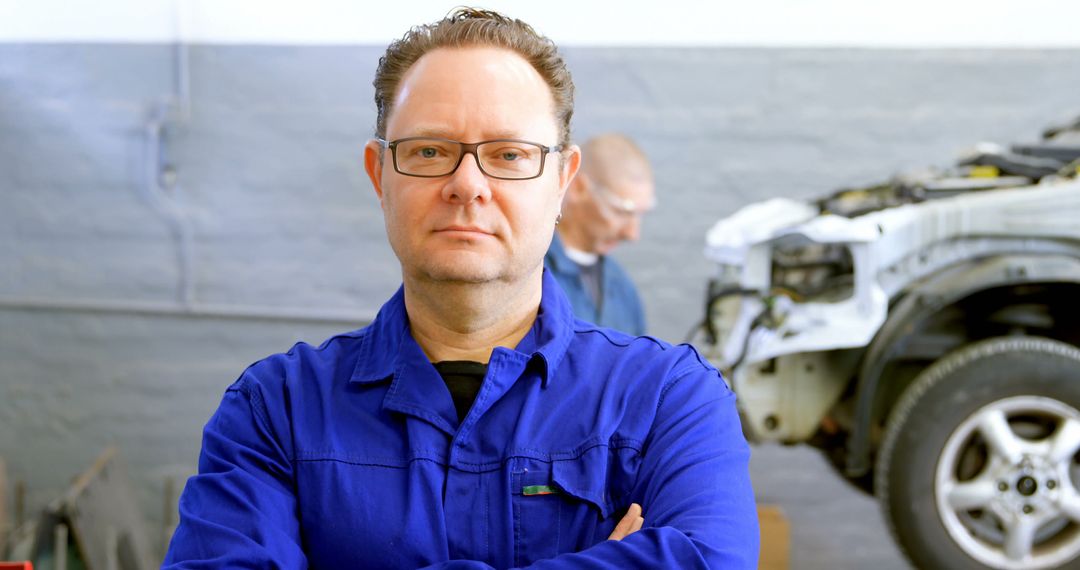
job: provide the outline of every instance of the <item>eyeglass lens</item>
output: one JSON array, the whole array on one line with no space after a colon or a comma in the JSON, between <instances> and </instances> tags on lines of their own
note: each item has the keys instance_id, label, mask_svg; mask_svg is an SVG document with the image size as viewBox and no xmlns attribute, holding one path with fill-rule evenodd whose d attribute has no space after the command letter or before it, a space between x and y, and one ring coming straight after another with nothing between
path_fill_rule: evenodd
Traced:
<instances>
[{"instance_id":1,"label":"eyeglass lens","mask_svg":"<svg viewBox=\"0 0 1080 570\"><path fill-rule=\"evenodd\" d=\"M516 141L488 141L478 145L475 153L481 170L490 176L509 179L533 178L539 175L543 164L544 152L543 147L531 143ZM462 143L440 139L410 139L397 141L395 151L396 168L403 174L434 177L448 175L454 171L459 163L463 150Z\"/></svg>"}]
</instances>

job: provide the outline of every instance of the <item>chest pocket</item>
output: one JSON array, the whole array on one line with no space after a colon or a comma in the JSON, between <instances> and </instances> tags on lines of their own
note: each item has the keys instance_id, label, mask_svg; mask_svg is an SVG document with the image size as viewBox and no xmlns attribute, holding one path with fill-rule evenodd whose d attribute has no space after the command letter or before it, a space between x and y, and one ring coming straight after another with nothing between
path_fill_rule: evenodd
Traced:
<instances>
[{"instance_id":1,"label":"chest pocket","mask_svg":"<svg viewBox=\"0 0 1080 570\"><path fill-rule=\"evenodd\" d=\"M512 466L510 479L514 522L515 566L523 566L567 552L577 552L606 539L631 502L630 493L640 460L637 450L630 448L611 449L607 446L594 446L577 458L550 460L516 458Z\"/></svg>"}]
</instances>

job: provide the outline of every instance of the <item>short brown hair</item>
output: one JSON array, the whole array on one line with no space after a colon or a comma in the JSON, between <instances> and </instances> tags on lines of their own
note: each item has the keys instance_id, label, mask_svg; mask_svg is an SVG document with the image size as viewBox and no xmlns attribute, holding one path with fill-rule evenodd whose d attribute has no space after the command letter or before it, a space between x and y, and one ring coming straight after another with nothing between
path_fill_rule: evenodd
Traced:
<instances>
[{"instance_id":1,"label":"short brown hair","mask_svg":"<svg viewBox=\"0 0 1080 570\"><path fill-rule=\"evenodd\" d=\"M513 19L493 11L462 7L435 23L413 27L400 39L392 42L379 62L374 81L377 112L376 137L385 138L387 121L399 83L409 68L425 54L437 48L452 47L499 47L515 52L531 64L549 86L554 100L555 117L560 127L560 144L567 145L570 140L570 123L573 112L573 84L571 75L555 44L521 20Z\"/></svg>"}]
</instances>

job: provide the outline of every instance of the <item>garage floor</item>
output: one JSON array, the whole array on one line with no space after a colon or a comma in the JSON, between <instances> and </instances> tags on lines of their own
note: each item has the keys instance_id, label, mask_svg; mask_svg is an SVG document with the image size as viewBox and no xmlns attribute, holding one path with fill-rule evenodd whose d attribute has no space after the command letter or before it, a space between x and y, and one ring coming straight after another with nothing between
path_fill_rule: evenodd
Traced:
<instances>
[{"instance_id":1,"label":"garage floor","mask_svg":"<svg viewBox=\"0 0 1080 570\"><path fill-rule=\"evenodd\" d=\"M791 533L790 570L901 570L911 568L891 538L876 500L856 489L838 476L817 450L806 446L785 447L773 444L752 446L751 475L758 503L778 505L784 512L790 523Z\"/></svg>"}]
</instances>

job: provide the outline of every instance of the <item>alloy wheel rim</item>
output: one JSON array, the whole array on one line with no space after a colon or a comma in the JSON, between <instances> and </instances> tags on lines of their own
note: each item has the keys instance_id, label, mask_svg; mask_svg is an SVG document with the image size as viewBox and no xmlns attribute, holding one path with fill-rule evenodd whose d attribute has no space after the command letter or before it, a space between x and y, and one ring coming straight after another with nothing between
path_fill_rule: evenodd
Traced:
<instances>
[{"instance_id":1,"label":"alloy wheel rim","mask_svg":"<svg viewBox=\"0 0 1080 570\"><path fill-rule=\"evenodd\" d=\"M1048 568L1060 565L1080 553L1080 489L1076 458L1080 445L1080 411L1055 399L1037 396L1017 396L996 401L978 410L957 427L947 440L935 470L935 499L938 513L952 540L970 557L988 566L1004 569Z\"/></svg>"}]
</instances>

